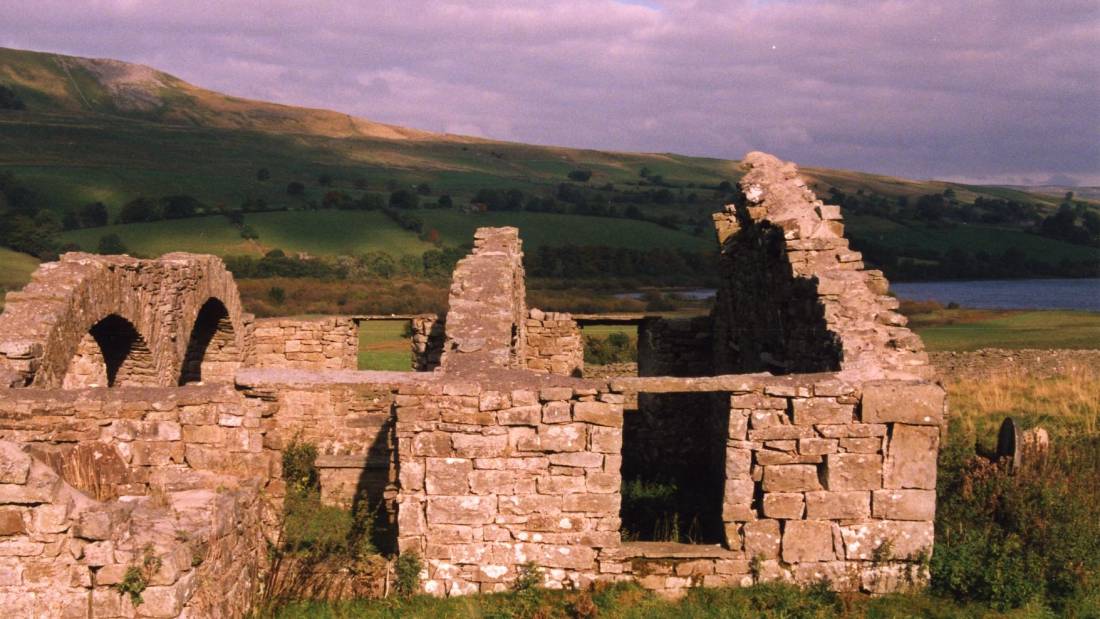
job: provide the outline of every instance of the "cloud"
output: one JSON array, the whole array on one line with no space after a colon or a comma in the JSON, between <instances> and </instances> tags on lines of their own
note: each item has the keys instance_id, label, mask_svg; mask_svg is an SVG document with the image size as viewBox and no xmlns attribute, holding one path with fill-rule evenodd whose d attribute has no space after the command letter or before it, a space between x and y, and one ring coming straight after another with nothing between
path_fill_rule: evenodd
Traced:
<instances>
[{"instance_id":1,"label":"cloud","mask_svg":"<svg viewBox=\"0 0 1100 619\"><path fill-rule=\"evenodd\" d=\"M375 120L432 130L469 131L502 139L620 150L667 151L736 158L749 149L769 150L803 164L859 169L914 177L1009 178L1070 175L1084 183L1100 184L1100 17L1093 0L928 0L924 2L853 0L408 0L402 3L274 0L97 0L88 2L0 0L0 45L124 59L153 65L200 85L238 95L341 110Z\"/></svg>"}]
</instances>

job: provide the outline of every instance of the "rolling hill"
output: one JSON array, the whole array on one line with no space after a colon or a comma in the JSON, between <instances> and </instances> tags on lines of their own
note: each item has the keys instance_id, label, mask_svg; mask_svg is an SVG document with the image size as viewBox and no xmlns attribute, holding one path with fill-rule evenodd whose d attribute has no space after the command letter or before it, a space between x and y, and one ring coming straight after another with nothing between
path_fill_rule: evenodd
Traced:
<instances>
[{"instance_id":1,"label":"rolling hill","mask_svg":"<svg viewBox=\"0 0 1100 619\"><path fill-rule=\"evenodd\" d=\"M423 203L433 203L445 194L463 206L483 189L520 191L525 198L558 196L571 171L586 170L592 177L576 185L599 203L617 205L619 217L595 217L570 206L564 213L510 211L467 214L455 209L421 209L414 212L442 245L463 245L478 225L519 225L529 246L602 245L639 249L655 246L704 251L712 247L707 216L728 198L715 188L740 177L736 161L661 153L624 153L521 144L433 133L378 123L340 113L247 100L206 90L147 66L0 48L0 85L14 92L26 109L0 111L0 168L44 197L43 207L60 215L91 202L103 202L113 222L122 205L138 197L190 195L203 205L195 218L64 231L59 240L91 251L105 234L117 234L131 251L153 255L174 249L255 256L274 248L325 256L381 249L396 256L418 254L432 245L376 211L319 210L327 194L338 192L357 199L372 193L384 200L395 189L418 190ZM946 224L847 211L851 237L930 264L949 249L996 254L1015 246L1035 261L1095 260L1097 249L1030 234L1017 227L976 222ZM1025 201L1044 213L1055 211L1060 198L1006 188L988 188L932 181L921 182L844 170L802 168L823 199L832 188L851 196L874 196L898 204L950 190L961 204L980 198ZM264 207L243 217L258 238L244 239L228 218L214 214L237 210L247 201ZM635 217L621 216L629 200L636 201ZM300 195L287 194L291 182L303 185Z\"/></svg>"}]
</instances>

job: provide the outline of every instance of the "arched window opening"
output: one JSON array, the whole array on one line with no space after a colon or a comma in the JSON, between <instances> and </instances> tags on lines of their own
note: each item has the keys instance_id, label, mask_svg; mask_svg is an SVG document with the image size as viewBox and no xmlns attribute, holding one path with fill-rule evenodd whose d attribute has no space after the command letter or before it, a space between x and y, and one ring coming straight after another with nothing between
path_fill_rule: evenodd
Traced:
<instances>
[{"instance_id":1,"label":"arched window opening","mask_svg":"<svg viewBox=\"0 0 1100 619\"><path fill-rule=\"evenodd\" d=\"M228 382L233 380L234 373L240 365L241 354L237 344L232 322L224 303L212 297L200 309L193 327L182 366L179 385L201 382Z\"/></svg>"},{"instance_id":2,"label":"arched window opening","mask_svg":"<svg viewBox=\"0 0 1100 619\"><path fill-rule=\"evenodd\" d=\"M113 313L95 324L81 340L62 382L63 388L134 386L153 384L155 380L155 368L151 352L143 338L129 321Z\"/></svg>"}]
</instances>

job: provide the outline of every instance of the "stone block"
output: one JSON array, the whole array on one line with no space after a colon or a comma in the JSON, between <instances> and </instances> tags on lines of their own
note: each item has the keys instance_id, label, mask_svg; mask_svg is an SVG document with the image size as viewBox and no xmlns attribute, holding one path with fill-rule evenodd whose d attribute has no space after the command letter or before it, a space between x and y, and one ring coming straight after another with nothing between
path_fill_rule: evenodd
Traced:
<instances>
[{"instance_id":1,"label":"stone block","mask_svg":"<svg viewBox=\"0 0 1100 619\"><path fill-rule=\"evenodd\" d=\"M821 486L818 475L818 468L813 465L773 465L764 467L763 480L763 491L768 492L799 492L820 490Z\"/></svg>"},{"instance_id":2,"label":"stone block","mask_svg":"<svg viewBox=\"0 0 1100 619\"><path fill-rule=\"evenodd\" d=\"M779 493L773 492L764 494L763 503L763 513L765 517L779 519L802 519L804 511L804 495L801 493Z\"/></svg>"},{"instance_id":3,"label":"stone block","mask_svg":"<svg viewBox=\"0 0 1100 619\"><path fill-rule=\"evenodd\" d=\"M820 424L814 427L822 437L829 438L843 438L856 437L860 438L873 437L881 437L887 435L887 426L884 424L871 424L864 423L860 424Z\"/></svg>"},{"instance_id":4,"label":"stone block","mask_svg":"<svg viewBox=\"0 0 1100 619\"><path fill-rule=\"evenodd\" d=\"M7 441L0 441L0 484L24 484L27 480L31 464L31 457L26 453L15 443Z\"/></svg>"},{"instance_id":5,"label":"stone block","mask_svg":"<svg viewBox=\"0 0 1100 619\"><path fill-rule=\"evenodd\" d=\"M804 455L824 455L838 452L838 445L839 441L836 439L828 439L813 438L809 439L800 439L798 442L798 453Z\"/></svg>"},{"instance_id":6,"label":"stone block","mask_svg":"<svg viewBox=\"0 0 1100 619\"><path fill-rule=\"evenodd\" d=\"M598 468L602 467L604 461L604 457L602 453L583 452L567 452L563 453L554 453L547 455L551 465L586 468Z\"/></svg>"},{"instance_id":7,"label":"stone block","mask_svg":"<svg viewBox=\"0 0 1100 619\"><path fill-rule=\"evenodd\" d=\"M469 477L469 484L471 492L475 494L511 494L514 490L517 474L514 470L474 470Z\"/></svg>"},{"instance_id":8,"label":"stone block","mask_svg":"<svg viewBox=\"0 0 1100 619\"><path fill-rule=\"evenodd\" d=\"M26 531L23 515L23 510L16 508L5 508L0 510L0 537L22 534Z\"/></svg>"},{"instance_id":9,"label":"stone block","mask_svg":"<svg viewBox=\"0 0 1100 619\"><path fill-rule=\"evenodd\" d=\"M590 443L590 449L595 452L610 454L619 454L622 450L623 444L622 429L609 427L594 426L589 429Z\"/></svg>"},{"instance_id":10,"label":"stone block","mask_svg":"<svg viewBox=\"0 0 1100 619\"><path fill-rule=\"evenodd\" d=\"M867 491L818 491L806 493L806 513L808 519L863 519L871 516L871 493Z\"/></svg>"},{"instance_id":11,"label":"stone block","mask_svg":"<svg viewBox=\"0 0 1100 619\"><path fill-rule=\"evenodd\" d=\"M457 524L474 525L487 524L492 522L496 513L497 499L495 495L485 496L470 495L466 496L432 496L427 498L427 521L428 525L437 524Z\"/></svg>"},{"instance_id":12,"label":"stone block","mask_svg":"<svg viewBox=\"0 0 1100 619\"><path fill-rule=\"evenodd\" d=\"M934 490L916 490L886 489L873 492L872 511L875 518L890 520L912 520L933 521L935 514L936 498Z\"/></svg>"},{"instance_id":13,"label":"stone block","mask_svg":"<svg viewBox=\"0 0 1100 619\"><path fill-rule=\"evenodd\" d=\"M876 520L866 523L840 526L846 556L847 560L889 560L912 559L920 555L931 555L935 526L930 522Z\"/></svg>"},{"instance_id":14,"label":"stone block","mask_svg":"<svg viewBox=\"0 0 1100 619\"><path fill-rule=\"evenodd\" d=\"M726 450L725 467L725 475L726 479L746 478L751 474L752 459L753 451L746 449L734 449L730 448Z\"/></svg>"},{"instance_id":15,"label":"stone block","mask_svg":"<svg viewBox=\"0 0 1100 619\"><path fill-rule=\"evenodd\" d=\"M882 451L883 439L879 437L872 437L868 438L845 438L839 439L839 445L840 449L846 452L857 453L869 453L873 454Z\"/></svg>"},{"instance_id":16,"label":"stone block","mask_svg":"<svg viewBox=\"0 0 1100 619\"><path fill-rule=\"evenodd\" d=\"M623 423L621 407L603 402L576 402L572 404L574 421L590 423L596 425L614 427L621 427Z\"/></svg>"},{"instance_id":17,"label":"stone block","mask_svg":"<svg viewBox=\"0 0 1100 619\"><path fill-rule=\"evenodd\" d=\"M883 488L882 457L878 455L864 454L846 454L830 454L825 456L825 488L832 491L873 490Z\"/></svg>"},{"instance_id":18,"label":"stone block","mask_svg":"<svg viewBox=\"0 0 1100 619\"><path fill-rule=\"evenodd\" d=\"M0 504L30 504L51 502L60 487L62 482L59 476L48 466L38 461L32 461L29 471L23 484L0 484Z\"/></svg>"},{"instance_id":19,"label":"stone block","mask_svg":"<svg viewBox=\"0 0 1100 619\"><path fill-rule=\"evenodd\" d=\"M535 405L515 407L497 412L497 419L499 424L504 425L513 425L538 426L542 418L542 407Z\"/></svg>"},{"instance_id":20,"label":"stone block","mask_svg":"<svg viewBox=\"0 0 1100 619\"><path fill-rule=\"evenodd\" d=\"M785 523L782 539L782 558L784 562L792 564L807 562L834 561L837 557L833 542L833 523L827 521L809 520L792 520Z\"/></svg>"},{"instance_id":21,"label":"stone block","mask_svg":"<svg viewBox=\"0 0 1100 619\"><path fill-rule=\"evenodd\" d=\"M937 426L943 423L944 390L937 385L921 381L870 381L864 384L861 405L861 420L865 423L888 423L895 422L916 425L930 425Z\"/></svg>"},{"instance_id":22,"label":"stone block","mask_svg":"<svg viewBox=\"0 0 1100 619\"><path fill-rule=\"evenodd\" d=\"M939 444L939 428L934 426L919 426L894 424L888 443L885 467L884 487L891 489L913 488L935 490L937 459Z\"/></svg>"},{"instance_id":23,"label":"stone block","mask_svg":"<svg viewBox=\"0 0 1100 619\"><path fill-rule=\"evenodd\" d=\"M540 426L538 430L539 446L542 451L551 452L557 452L580 451L586 448L587 438L587 425L580 423L572 423L547 426Z\"/></svg>"},{"instance_id":24,"label":"stone block","mask_svg":"<svg viewBox=\"0 0 1100 619\"><path fill-rule=\"evenodd\" d=\"M425 464L425 486L427 494L444 495L465 495L469 493L469 477L473 467L472 461L465 458L427 458Z\"/></svg>"},{"instance_id":25,"label":"stone block","mask_svg":"<svg viewBox=\"0 0 1100 619\"><path fill-rule=\"evenodd\" d=\"M488 435L455 433L451 436L455 455L466 458L479 457L493 457L506 455L508 448L508 438L507 434Z\"/></svg>"},{"instance_id":26,"label":"stone block","mask_svg":"<svg viewBox=\"0 0 1100 619\"><path fill-rule=\"evenodd\" d=\"M744 549L747 556L751 558L760 557L767 559L774 559L779 557L781 542L780 526L777 520L768 519L746 522L743 527Z\"/></svg>"},{"instance_id":27,"label":"stone block","mask_svg":"<svg viewBox=\"0 0 1100 619\"><path fill-rule=\"evenodd\" d=\"M838 424L847 424L853 421L853 406L839 404L833 399L818 398L804 399L793 399L793 421L795 425Z\"/></svg>"},{"instance_id":28,"label":"stone block","mask_svg":"<svg viewBox=\"0 0 1100 619\"><path fill-rule=\"evenodd\" d=\"M599 514L618 514L620 507L620 494L602 494L582 493L580 494L568 494L563 497L562 509L566 512L583 512Z\"/></svg>"},{"instance_id":29,"label":"stone block","mask_svg":"<svg viewBox=\"0 0 1100 619\"><path fill-rule=\"evenodd\" d=\"M567 402L557 401L548 402L542 406L542 422L548 424L565 423L571 421L571 405Z\"/></svg>"}]
</instances>

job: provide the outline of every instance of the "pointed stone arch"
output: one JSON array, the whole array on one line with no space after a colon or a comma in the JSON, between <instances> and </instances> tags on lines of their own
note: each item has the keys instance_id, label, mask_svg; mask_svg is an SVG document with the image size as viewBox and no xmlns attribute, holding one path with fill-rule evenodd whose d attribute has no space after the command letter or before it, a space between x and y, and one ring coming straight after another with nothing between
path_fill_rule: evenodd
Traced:
<instances>
[{"instance_id":1,"label":"pointed stone arch","mask_svg":"<svg viewBox=\"0 0 1100 619\"><path fill-rule=\"evenodd\" d=\"M242 354L229 312L224 303L216 298L210 298L201 306L194 322L182 364L179 385L200 382L232 382L235 371L241 364Z\"/></svg>"}]
</instances>

